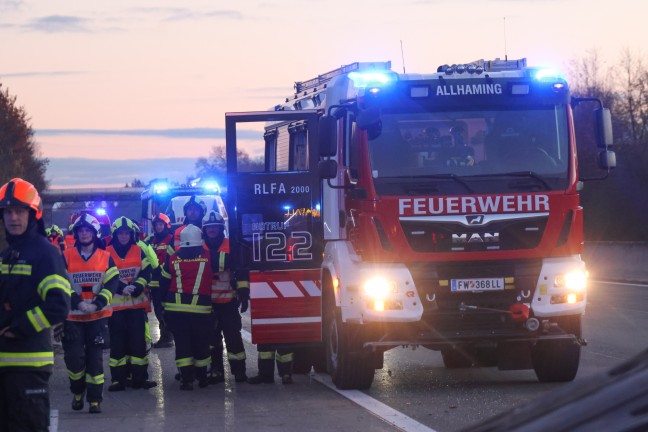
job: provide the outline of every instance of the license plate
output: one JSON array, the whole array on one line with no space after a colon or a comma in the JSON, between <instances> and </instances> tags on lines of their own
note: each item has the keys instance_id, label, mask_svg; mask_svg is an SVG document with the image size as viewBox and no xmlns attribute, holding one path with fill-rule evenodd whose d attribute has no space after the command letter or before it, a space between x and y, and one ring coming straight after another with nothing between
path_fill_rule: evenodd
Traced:
<instances>
[{"instance_id":1,"label":"license plate","mask_svg":"<svg viewBox=\"0 0 648 432\"><path fill-rule=\"evenodd\" d=\"M473 278L469 279L451 279L451 292L463 292L470 291L468 292L483 291L495 291L504 290L504 278Z\"/></svg>"}]
</instances>

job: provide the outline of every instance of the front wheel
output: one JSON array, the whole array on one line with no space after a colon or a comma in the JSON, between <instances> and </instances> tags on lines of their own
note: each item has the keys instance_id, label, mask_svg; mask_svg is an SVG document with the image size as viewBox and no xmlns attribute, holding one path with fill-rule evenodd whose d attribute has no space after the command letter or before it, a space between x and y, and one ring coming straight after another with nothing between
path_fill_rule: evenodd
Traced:
<instances>
[{"instance_id":1,"label":"front wheel","mask_svg":"<svg viewBox=\"0 0 648 432\"><path fill-rule=\"evenodd\" d=\"M359 334L360 330L342 322L339 309L333 307L326 313L325 326L325 346L328 371L334 384L340 389L368 389L372 384L375 372L370 352L363 351L360 342Z\"/></svg>"},{"instance_id":2,"label":"front wheel","mask_svg":"<svg viewBox=\"0 0 648 432\"><path fill-rule=\"evenodd\" d=\"M576 341L559 339L557 340L547 340L539 341L532 349L531 353L533 366L539 382L563 382L572 381L575 377L579 367L581 347Z\"/></svg>"}]
</instances>

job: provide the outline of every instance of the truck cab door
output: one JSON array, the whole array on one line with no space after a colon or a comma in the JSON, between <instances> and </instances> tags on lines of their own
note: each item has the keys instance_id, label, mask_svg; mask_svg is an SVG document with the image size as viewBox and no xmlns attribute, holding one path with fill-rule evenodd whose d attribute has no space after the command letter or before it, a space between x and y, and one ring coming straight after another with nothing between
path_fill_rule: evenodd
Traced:
<instances>
[{"instance_id":1,"label":"truck cab door","mask_svg":"<svg viewBox=\"0 0 648 432\"><path fill-rule=\"evenodd\" d=\"M227 193L231 247L233 260L250 270L252 342L257 343L280 343L317 342L321 340L321 299L320 272L323 250L323 236L320 181L317 172L318 155L317 140L319 112L313 110L237 113L226 113ZM241 149L251 155L263 154L263 163L253 163L241 157Z\"/></svg>"}]
</instances>

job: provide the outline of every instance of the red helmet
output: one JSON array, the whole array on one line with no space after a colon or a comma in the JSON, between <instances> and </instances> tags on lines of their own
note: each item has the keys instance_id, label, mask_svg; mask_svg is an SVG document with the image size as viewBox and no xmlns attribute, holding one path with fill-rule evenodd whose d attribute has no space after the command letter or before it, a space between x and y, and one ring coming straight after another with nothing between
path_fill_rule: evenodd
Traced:
<instances>
[{"instance_id":1,"label":"red helmet","mask_svg":"<svg viewBox=\"0 0 648 432\"><path fill-rule=\"evenodd\" d=\"M13 206L28 208L34 211L36 220L41 220L43 213L43 208L42 201L35 187L30 183L19 178L14 178L0 188L0 210Z\"/></svg>"},{"instance_id":2,"label":"red helmet","mask_svg":"<svg viewBox=\"0 0 648 432\"><path fill-rule=\"evenodd\" d=\"M171 228L171 223L170 219L167 215L163 213L159 213L153 218L152 223L154 224L157 222L162 222L165 224L166 228Z\"/></svg>"}]
</instances>

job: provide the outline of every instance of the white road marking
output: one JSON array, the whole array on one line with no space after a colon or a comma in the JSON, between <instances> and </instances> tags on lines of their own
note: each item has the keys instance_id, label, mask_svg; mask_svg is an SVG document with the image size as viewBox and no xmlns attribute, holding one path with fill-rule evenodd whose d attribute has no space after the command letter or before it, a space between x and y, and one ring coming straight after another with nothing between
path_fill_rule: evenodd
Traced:
<instances>
[{"instance_id":1,"label":"white road marking","mask_svg":"<svg viewBox=\"0 0 648 432\"><path fill-rule=\"evenodd\" d=\"M400 412L358 390L340 390L336 388L328 375L316 373L311 375L311 378L317 381L360 406L388 423L400 429L405 432L437 432ZM251 343L251 336L250 332L246 330L241 330L243 341Z\"/></svg>"},{"instance_id":2,"label":"white road marking","mask_svg":"<svg viewBox=\"0 0 648 432\"><path fill-rule=\"evenodd\" d=\"M604 283L614 285L632 286L636 286L647 287L648 285L648 284L644 283L632 283L616 282L601 280L593 280L592 282L600 283Z\"/></svg>"},{"instance_id":3,"label":"white road marking","mask_svg":"<svg viewBox=\"0 0 648 432\"><path fill-rule=\"evenodd\" d=\"M58 430L59 414L58 410L54 409L53 409L51 410L50 411L50 421L49 432L57 432Z\"/></svg>"}]
</instances>

